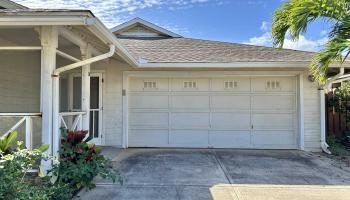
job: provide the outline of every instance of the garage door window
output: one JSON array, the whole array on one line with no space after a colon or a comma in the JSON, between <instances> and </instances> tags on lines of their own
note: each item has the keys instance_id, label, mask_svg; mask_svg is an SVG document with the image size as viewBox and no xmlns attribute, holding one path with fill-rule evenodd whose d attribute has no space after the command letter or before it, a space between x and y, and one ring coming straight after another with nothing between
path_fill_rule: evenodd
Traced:
<instances>
[{"instance_id":1,"label":"garage door window","mask_svg":"<svg viewBox=\"0 0 350 200\"><path fill-rule=\"evenodd\" d=\"M183 88L186 89L197 89L197 83L194 81L184 81L183 84Z\"/></svg>"},{"instance_id":2,"label":"garage door window","mask_svg":"<svg viewBox=\"0 0 350 200\"><path fill-rule=\"evenodd\" d=\"M237 81L231 80L227 81L224 81L224 89L228 90L237 88L238 86L238 85Z\"/></svg>"},{"instance_id":3,"label":"garage door window","mask_svg":"<svg viewBox=\"0 0 350 200\"><path fill-rule=\"evenodd\" d=\"M157 89L157 83L154 81L144 81L144 85L143 88L144 90L148 90Z\"/></svg>"},{"instance_id":4,"label":"garage door window","mask_svg":"<svg viewBox=\"0 0 350 200\"><path fill-rule=\"evenodd\" d=\"M279 81L267 81L266 84L266 89L272 90L270 89L274 90L281 89L281 85Z\"/></svg>"}]
</instances>

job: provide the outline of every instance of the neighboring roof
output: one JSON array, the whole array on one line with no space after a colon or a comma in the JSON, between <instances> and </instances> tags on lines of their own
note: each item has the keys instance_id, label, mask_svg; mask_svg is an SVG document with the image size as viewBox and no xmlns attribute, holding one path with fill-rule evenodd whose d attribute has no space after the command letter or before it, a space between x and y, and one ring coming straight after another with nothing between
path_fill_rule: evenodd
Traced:
<instances>
[{"instance_id":1,"label":"neighboring roof","mask_svg":"<svg viewBox=\"0 0 350 200\"><path fill-rule=\"evenodd\" d=\"M186 38L151 39L126 39L118 39L134 58L134 59L144 63L224 63L247 62L303 62L310 61L315 53L312 52L301 51L286 49L279 49L268 47L258 46L243 44L223 42Z\"/></svg>"},{"instance_id":2,"label":"neighboring roof","mask_svg":"<svg viewBox=\"0 0 350 200\"><path fill-rule=\"evenodd\" d=\"M0 0L0 10L1 8L6 9L25 9L28 8L24 6L9 0Z\"/></svg>"},{"instance_id":3,"label":"neighboring roof","mask_svg":"<svg viewBox=\"0 0 350 200\"><path fill-rule=\"evenodd\" d=\"M140 18L135 18L131 20L121 24L109 30L112 32L117 35L118 34L131 28L136 26L141 25L156 32L169 37L182 37L182 36L165 29L154 24L150 22L144 20Z\"/></svg>"}]
</instances>

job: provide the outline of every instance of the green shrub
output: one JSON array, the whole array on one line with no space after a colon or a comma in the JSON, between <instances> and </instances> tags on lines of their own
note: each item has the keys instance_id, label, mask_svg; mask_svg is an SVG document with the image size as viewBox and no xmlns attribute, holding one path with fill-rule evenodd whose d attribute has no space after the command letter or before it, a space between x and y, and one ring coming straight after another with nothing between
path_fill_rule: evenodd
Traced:
<instances>
[{"instance_id":1,"label":"green shrub","mask_svg":"<svg viewBox=\"0 0 350 200\"><path fill-rule=\"evenodd\" d=\"M52 171L52 173L56 176L59 183L68 184L74 189L76 190L83 187L90 189L96 186L92 181L94 177L98 175L104 178L109 178L114 182L120 179L116 171L113 170L110 161L105 158L101 153L101 149L92 144L87 143L88 141L84 139L87 134L87 131L71 131L63 130L62 133L61 143L61 147L59 151L59 165L55 165Z\"/></svg>"},{"instance_id":2,"label":"green shrub","mask_svg":"<svg viewBox=\"0 0 350 200\"><path fill-rule=\"evenodd\" d=\"M71 199L71 189L67 185L61 184L57 184L53 185L50 181L50 177L46 177L42 178L38 177L34 177L36 181L28 177L28 172L29 170L37 167L42 159L52 159L42 154L48 149L48 145L44 145L37 149L31 150L26 149L22 148L22 142L18 142L16 150L11 153L7 154L1 153L0 166L0 199L23 200L31 199L38 200L66 200Z\"/></svg>"},{"instance_id":3,"label":"green shrub","mask_svg":"<svg viewBox=\"0 0 350 200\"><path fill-rule=\"evenodd\" d=\"M4 153L2 154L7 154L11 152L11 147L15 141L17 137L17 132L13 131L15 132L11 132L0 137L0 152Z\"/></svg>"}]
</instances>

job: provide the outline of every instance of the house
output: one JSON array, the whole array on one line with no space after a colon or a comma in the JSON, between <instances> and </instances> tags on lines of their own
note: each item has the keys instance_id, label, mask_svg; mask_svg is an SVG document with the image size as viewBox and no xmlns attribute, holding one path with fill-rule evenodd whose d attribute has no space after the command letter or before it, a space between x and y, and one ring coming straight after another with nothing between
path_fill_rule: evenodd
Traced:
<instances>
[{"instance_id":1,"label":"house","mask_svg":"<svg viewBox=\"0 0 350 200\"><path fill-rule=\"evenodd\" d=\"M2 131L13 130L22 127L27 146L32 146L38 143L50 144L50 150L53 154L59 149L59 127L89 130L89 136L95 144L122 147L233 148L264 149L298 149L308 151L327 151L325 140L324 93L309 76L308 65L314 53L309 52L206 40L187 38L141 19L137 18L108 30L89 10L29 9L2 9L0 15L0 118L5 125L0 126ZM334 71L342 71L346 64L340 67L336 65L332 66Z\"/></svg>"}]
</instances>

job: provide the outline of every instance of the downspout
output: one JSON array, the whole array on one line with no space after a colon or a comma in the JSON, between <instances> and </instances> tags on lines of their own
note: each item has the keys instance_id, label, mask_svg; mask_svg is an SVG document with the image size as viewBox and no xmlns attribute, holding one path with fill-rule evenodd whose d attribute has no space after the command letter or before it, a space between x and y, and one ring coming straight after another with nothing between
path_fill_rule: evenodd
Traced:
<instances>
[{"instance_id":1,"label":"downspout","mask_svg":"<svg viewBox=\"0 0 350 200\"><path fill-rule=\"evenodd\" d=\"M71 64L58 68L53 72L53 76L57 76L61 73L70 70L86 65L96 62L97 62L101 60L106 59L113 56L115 52L115 46L113 45L109 45L110 47L110 51L104 54L97 56L84 60Z\"/></svg>"},{"instance_id":2,"label":"downspout","mask_svg":"<svg viewBox=\"0 0 350 200\"><path fill-rule=\"evenodd\" d=\"M340 67L340 72L336 75L328 79L328 83L327 85L322 87L319 89L320 101L320 118L321 142L321 147L322 151L328 154L332 154L331 153L328 148L329 148L329 146L326 141L326 129L325 112L326 114L325 106L326 108L325 101L325 87L327 92L331 90L332 85L333 81L344 75L345 70L344 67Z\"/></svg>"},{"instance_id":3,"label":"downspout","mask_svg":"<svg viewBox=\"0 0 350 200\"><path fill-rule=\"evenodd\" d=\"M59 140L60 136L59 125L59 77L60 73L90 64L113 56L115 52L115 48L116 49L114 45L109 45L110 49L107 53L94 57L84 60L71 64L55 69L52 75L53 81L53 92L52 96L53 100L53 111L52 109L53 115L53 120L52 124L53 128L53 145L52 150L54 155L58 152L59 148Z\"/></svg>"},{"instance_id":4,"label":"downspout","mask_svg":"<svg viewBox=\"0 0 350 200\"><path fill-rule=\"evenodd\" d=\"M319 90L320 100L320 120L321 142L321 147L322 151L328 154L332 154L331 153L328 149L329 145L326 142L326 129L325 114L326 110L325 109L325 92L324 88L320 88Z\"/></svg>"}]
</instances>

